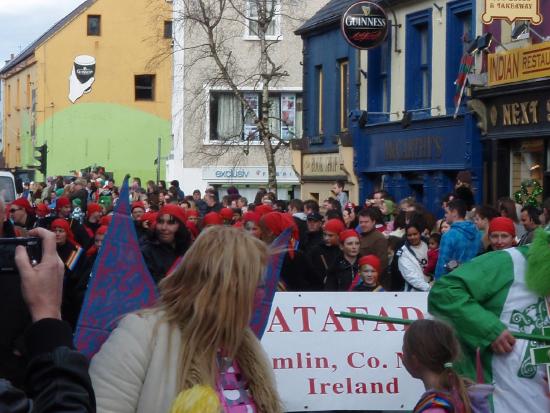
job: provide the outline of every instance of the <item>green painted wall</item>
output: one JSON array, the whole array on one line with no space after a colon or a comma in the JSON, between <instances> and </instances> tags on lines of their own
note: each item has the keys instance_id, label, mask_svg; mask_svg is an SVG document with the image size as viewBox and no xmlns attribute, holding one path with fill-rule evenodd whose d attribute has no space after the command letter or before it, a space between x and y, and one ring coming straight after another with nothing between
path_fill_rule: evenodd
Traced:
<instances>
[{"instance_id":1,"label":"green painted wall","mask_svg":"<svg viewBox=\"0 0 550 413\"><path fill-rule=\"evenodd\" d=\"M56 114L37 127L37 145L48 142L48 175L69 175L71 170L80 169L95 165L105 166L108 171L113 171L116 183L121 183L126 174L140 177L144 186L146 180L156 180L156 167L153 162L157 156L157 139L162 137L161 156L166 156L171 148L171 129L170 122L146 112L120 105L100 103L78 103ZM161 162L161 179L165 178L164 162Z\"/></svg>"}]
</instances>

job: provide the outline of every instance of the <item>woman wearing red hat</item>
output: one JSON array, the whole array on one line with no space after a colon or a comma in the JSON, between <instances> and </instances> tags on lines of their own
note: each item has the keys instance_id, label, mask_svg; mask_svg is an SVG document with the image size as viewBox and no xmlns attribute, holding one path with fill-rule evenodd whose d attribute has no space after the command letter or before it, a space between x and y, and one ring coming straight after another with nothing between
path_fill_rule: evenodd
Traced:
<instances>
[{"instance_id":1,"label":"woman wearing red hat","mask_svg":"<svg viewBox=\"0 0 550 413\"><path fill-rule=\"evenodd\" d=\"M514 221L512 219L505 217L497 217L490 220L488 231L490 243L490 250L495 251L510 248L516 245L516 233Z\"/></svg>"},{"instance_id":2,"label":"woman wearing red hat","mask_svg":"<svg viewBox=\"0 0 550 413\"><path fill-rule=\"evenodd\" d=\"M327 278L325 286L325 291L348 291L350 288L355 277L358 272L358 263L360 243L360 236L354 229L349 229L341 232L339 236L341 253L340 257L336 261L336 263L327 271Z\"/></svg>"},{"instance_id":3,"label":"woman wearing red hat","mask_svg":"<svg viewBox=\"0 0 550 413\"><path fill-rule=\"evenodd\" d=\"M151 238L145 242L142 248L142 253L146 264L154 280L158 283L167 273L177 259L185 254L191 243L191 236L185 224L187 219L185 212L182 208L174 204L167 204L159 211L154 231Z\"/></svg>"},{"instance_id":4,"label":"woman wearing red hat","mask_svg":"<svg viewBox=\"0 0 550 413\"><path fill-rule=\"evenodd\" d=\"M259 226L260 215L255 212L246 212L243 216L242 222L245 230L253 235L257 238L261 238L261 230Z\"/></svg>"},{"instance_id":5,"label":"woman wearing red hat","mask_svg":"<svg viewBox=\"0 0 550 413\"><path fill-rule=\"evenodd\" d=\"M85 262L84 251L76 241L68 221L64 219L59 218L52 221L51 226L51 231L55 233L57 252L59 256L65 265L65 270L63 294L62 309L62 315L63 319L70 323L73 329L76 327L87 283L87 274L85 270Z\"/></svg>"},{"instance_id":6,"label":"woman wearing red hat","mask_svg":"<svg viewBox=\"0 0 550 413\"><path fill-rule=\"evenodd\" d=\"M84 226L90 238L94 238L96 232L101 225L100 221L103 214L103 208L100 204L94 203L88 203L86 213L86 219L84 223Z\"/></svg>"}]
</instances>

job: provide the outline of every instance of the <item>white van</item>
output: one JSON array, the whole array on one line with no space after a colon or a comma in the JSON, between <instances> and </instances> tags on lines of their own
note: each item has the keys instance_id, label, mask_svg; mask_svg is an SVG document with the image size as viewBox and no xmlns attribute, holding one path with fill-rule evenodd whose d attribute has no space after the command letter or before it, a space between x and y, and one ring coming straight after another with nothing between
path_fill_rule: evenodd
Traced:
<instances>
[{"instance_id":1,"label":"white van","mask_svg":"<svg viewBox=\"0 0 550 413\"><path fill-rule=\"evenodd\" d=\"M10 203L16 199L16 191L14 175L10 172L6 171L0 171L0 199L6 203Z\"/></svg>"}]
</instances>

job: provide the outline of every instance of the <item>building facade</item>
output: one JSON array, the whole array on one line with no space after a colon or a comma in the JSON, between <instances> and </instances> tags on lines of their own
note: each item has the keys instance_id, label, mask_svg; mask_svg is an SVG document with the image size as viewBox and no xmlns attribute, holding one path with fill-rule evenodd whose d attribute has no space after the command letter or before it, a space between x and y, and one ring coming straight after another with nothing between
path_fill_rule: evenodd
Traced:
<instances>
[{"instance_id":1,"label":"building facade","mask_svg":"<svg viewBox=\"0 0 550 413\"><path fill-rule=\"evenodd\" d=\"M485 188L485 199L494 204L502 197L510 197L520 204L530 201L539 204L550 195L550 60L548 36L550 35L550 21L544 20L541 25L523 29L516 27L523 22L513 24L503 21L496 21L483 29L485 33L490 33L496 39L483 65L487 80L486 84L473 89L472 108L476 111L482 130L482 142L484 150ZM541 1L541 13L545 16L550 16L550 3Z\"/></svg>"},{"instance_id":2,"label":"building facade","mask_svg":"<svg viewBox=\"0 0 550 413\"><path fill-rule=\"evenodd\" d=\"M472 0L458 0L436 3L429 1L388 0L378 3L386 10L390 26L387 37L381 45L368 51L360 51L348 45L343 38L339 25L343 13L353 2L332 1L302 28L306 60L315 62L304 67L306 116L304 129L307 139L302 146L295 165L301 162L304 182L308 171L304 167L313 151L326 158L325 152L339 153L340 169L334 174L347 179L355 190L350 191L351 198L361 205L375 190L384 189L398 199L411 195L434 213L439 213L441 199L454 188L455 177L460 170L471 170L477 201L481 200L482 157L479 133L475 118L461 104L456 117L454 102L457 78L462 57L470 43L482 29L478 21L481 5ZM323 49L343 51L326 59ZM326 189L327 180L336 176L325 175L323 185ZM315 41L322 41L324 48L315 48ZM313 188L316 182L312 179L307 184Z\"/></svg>"},{"instance_id":3,"label":"building facade","mask_svg":"<svg viewBox=\"0 0 550 413\"><path fill-rule=\"evenodd\" d=\"M185 193L213 185L223 195L228 186L236 186L241 194L252 201L258 189L267 185L268 171L264 146L257 138L249 139L255 133L254 114L246 113L242 104L224 81L216 78L217 68L212 56L205 57L201 44L206 41L203 32L187 18L183 0L174 0L174 29L175 33L173 102L172 113L172 150L167 161L167 175L169 179L178 179ZM291 164L290 142L302 136L303 99L302 92L302 47L300 39L292 32L327 1L273 1L268 3L275 11L275 17L267 32L270 57L284 74L269 86L269 104L270 128L285 142L276 153L278 195L280 199L300 198L300 181ZM228 52L224 58L231 59L231 75L243 97L258 115L258 108L263 104L261 91L262 85L257 74L260 57L260 41L254 30L255 0L234 3L243 7L234 9L228 6L224 12L216 36L223 37L223 46Z\"/></svg>"},{"instance_id":4,"label":"building facade","mask_svg":"<svg viewBox=\"0 0 550 413\"><path fill-rule=\"evenodd\" d=\"M47 144L47 175L66 175L73 171L101 164L112 172L119 183L126 173L146 179L155 179L155 162L158 150L158 139L161 138L161 153L167 154L171 141L171 96L172 62L169 58L171 51L171 5L163 0L117 0L87 0L61 20L20 54L6 64L0 72L4 92L3 109L3 154L7 168L35 165L35 148Z\"/></svg>"}]
</instances>

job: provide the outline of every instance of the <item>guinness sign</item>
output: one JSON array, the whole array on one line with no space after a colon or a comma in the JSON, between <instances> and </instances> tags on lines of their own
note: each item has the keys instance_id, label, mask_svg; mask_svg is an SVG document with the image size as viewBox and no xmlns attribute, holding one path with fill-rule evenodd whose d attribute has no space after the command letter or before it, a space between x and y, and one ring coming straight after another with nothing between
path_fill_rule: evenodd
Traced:
<instances>
[{"instance_id":1,"label":"guinness sign","mask_svg":"<svg viewBox=\"0 0 550 413\"><path fill-rule=\"evenodd\" d=\"M387 35L389 23L385 11L381 7L374 3L366 1L362 1L351 5L343 15L341 24L344 37L353 47L364 50L374 48L381 44L385 39Z\"/></svg>"}]
</instances>

